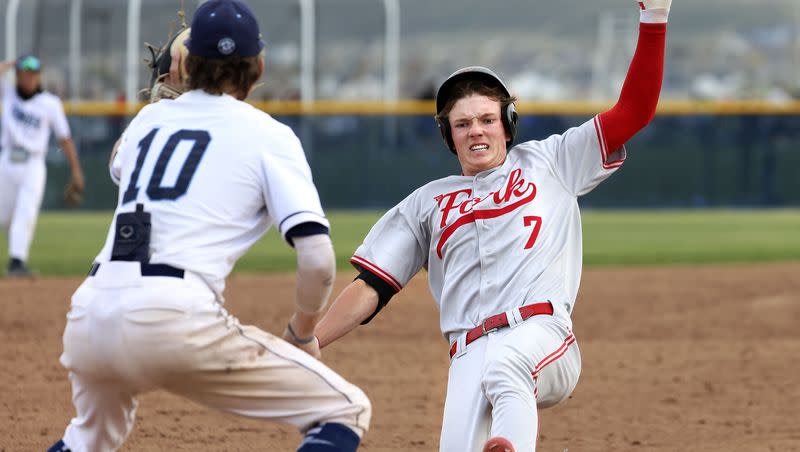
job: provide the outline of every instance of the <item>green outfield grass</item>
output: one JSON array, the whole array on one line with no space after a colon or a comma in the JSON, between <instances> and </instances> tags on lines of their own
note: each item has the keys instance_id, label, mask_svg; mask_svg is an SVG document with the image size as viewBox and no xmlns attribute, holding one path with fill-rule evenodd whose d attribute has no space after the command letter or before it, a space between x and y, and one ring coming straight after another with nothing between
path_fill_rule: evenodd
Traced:
<instances>
[{"instance_id":1,"label":"green outfield grass","mask_svg":"<svg viewBox=\"0 0 800 452\"><path fill-rule=\"evenodd\" d=\"M659 265L756 262L800 260L800 210L609 211L603 210L583 212L584 240L584 261L586 265ZM44 275L79 275L85 274L105 239L112 213L85 213L45 212L40 218L30 258L30 266ZM360 211L337 211L330 213L332 233L339 269L348 269L348 259L381 213ZM294 253L272 229L237 265L236 272L268 272L292 270L295 265ZM7 260L7 240L3 235L0 239L0 257L4 267Z\"/></svg>"}]
</instances>

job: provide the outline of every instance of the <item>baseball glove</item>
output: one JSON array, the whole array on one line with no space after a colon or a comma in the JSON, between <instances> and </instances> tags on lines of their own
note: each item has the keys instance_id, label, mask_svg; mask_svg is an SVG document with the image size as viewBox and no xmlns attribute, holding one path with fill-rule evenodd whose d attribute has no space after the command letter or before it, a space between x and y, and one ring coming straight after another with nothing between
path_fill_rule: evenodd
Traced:
<instances>
[{"instance_id":1,"label":"baseball glove","mask_svg":"<svg viewBox=\"0 0 800 452\"><path fill-rule=\"evenodd\" d=\"M151 103L156 102L161 99L173 99L181 95L185 90L185 83L187 76L184 63L188 50L184 43L189 38L190 30L183 19L183 10L178 13L182 23L177 33L170 37L167 44L161 48L145 42L146 48L151 52L151 59L146 62L152 73L148 89L143 90L141 94Z\"/></svg>"},{"instance_id":2,"label":"baseball glove","mask_svg":"<svg viewBox=\"0 0 800 452\"><path fill-rule=\"evenodd\" d=\"M66 186L64 192L64 199L67 205L72 208L79 206L82 201L84 189L84 187L80 185L73 181L70 181Z\"/></svg>"}]
</instances>

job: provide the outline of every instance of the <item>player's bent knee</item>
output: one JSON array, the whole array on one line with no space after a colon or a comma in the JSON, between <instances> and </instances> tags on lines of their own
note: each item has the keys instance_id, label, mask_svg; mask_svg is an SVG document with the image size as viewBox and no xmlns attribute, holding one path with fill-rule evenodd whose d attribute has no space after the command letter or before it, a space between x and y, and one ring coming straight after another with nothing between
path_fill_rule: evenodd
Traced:
<instances>
[{"instance_id":1,"label":"player's bent knee","mask_svg":"<svg viewBox=\"0 0 800 452\"><path fill-rule=\"evenodd\" d=\"M537 383L539 386L538 390L537 405L540 408L549 408L556 405L569 398L575 388L578 379L577 374L563 374L559 375L544 375L538 379Z\"/></svg>"},{"instance_id":2,"label":"player's bent knee","mask_svg":"<svg viewBox=\"0 0 800 452\"><path fill-rule=\"evenodd\" d=\"M368 429L371 418L372 408L370 400L361 389L353 385L351 390L348 394L355 416L353 422L346 422L343 424L350 426L361 437Z\"/></svg>"},{"instance_id":3,"label":"player's bent knee","mask_svg":"<svg viewBox=\"0 0 800 452\"><path fill-rule=\"evenodd\" d=\"M354 430L347 426L337 423L326 423L308 430L302 442L296 452L355 452L360 442L360 437Z\"/></svg>"},{"instance_id":4,"label":"player's bent knee","mask_svg":"<svg viewBox=\"0 0 800 452\"><path fill-rule=\"evenodd\" d=\"M359 406L361 410L371 416L371 403L369 399L365 393L360 388L353 386L353 391L350 396L352 403Z\"/></svg>"},{"instance_id":5,"label":"player's bent knee","mask_svg":"<svg viewBox=\"0 0 800 452\"><path fill-rule=\"evenodd\" d=\"M372 409L371 402L363 391L356 386L349 383L337 387L340 395L344 396L336 406L330 406L322 412L312 425L339 424L347 427L351 430L355 432L358 437L363 437L369 427L371 419ZM309 426L300 428L308 428Z\"/></svg>"}]
</instances>

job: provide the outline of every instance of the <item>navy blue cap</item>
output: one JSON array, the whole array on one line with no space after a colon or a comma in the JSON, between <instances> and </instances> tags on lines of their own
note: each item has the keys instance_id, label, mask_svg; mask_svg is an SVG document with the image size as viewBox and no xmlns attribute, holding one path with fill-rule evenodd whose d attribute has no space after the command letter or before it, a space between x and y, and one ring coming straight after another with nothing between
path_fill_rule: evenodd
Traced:
<instances>
[{"instance_id":1,"label":"navy blue cap","mask_svg":"<svg viewBox=\"0 0 800 452\"><path fill-rule=\"evenodd\" d=\"M264 44L261 37L257 21L249 6L238 0L209 0L201 5L194 14L189 38L184 42L190 54L207 58L225 58L231 56L249 57L257 55L263 48Z\"/></svg>"},{"instance_id":2,"label":"navy blue cap","mask_svg":"<svg viewBox=\"0 0 800 452\"><path fill-rule=\"evenodd\" d=\"M17 71L26 71L39 72L41 68L41 63L39 59L35 56L31 55L23 55L18 58L15 63L15 67Z\"/></svg>"}]
</instances>

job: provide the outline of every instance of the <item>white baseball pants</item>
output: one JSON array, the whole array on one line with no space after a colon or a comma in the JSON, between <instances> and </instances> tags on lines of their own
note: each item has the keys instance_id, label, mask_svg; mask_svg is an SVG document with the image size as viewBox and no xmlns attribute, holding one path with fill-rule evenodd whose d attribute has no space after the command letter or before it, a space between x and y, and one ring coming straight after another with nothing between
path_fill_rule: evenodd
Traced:
<instances>
[{"instance_id":1,"label":"white baseball pants","mask_svg":"<svg viewBox=\"0 0 800 452\"><path fill-rule=\"evenodd\" d=\"M213 294L200 278L188 272L184 278L142 276L137 262L102 263L95 276L87 278L73 296L63 337L64 349L60 362L69 372L76 412L62 439L73 452L113 451L118 449L132 430L137 406L136 395L146 391L161 388L207 406L231 413L290 424L304 432L318 423L335 422L351 427L360 437L367 430L371 415L371 405L365 394L319 361L277 337L252 326L243 326L217 303Z\"/></svg>"},{"instance_id":2,"label":"white baseball pants","mask_svg":"<svg viewBox=\"0 0 800 452\"><path fill-rule=\"evenodd\" d=\"M31 158L25 163L13 163L8 160L8 156L0 155L0 228L8 231L9 255L27 261L44 193L46 177L46 166L41 158ZM8 150L4 149L2 154L7 154Z\"/></svg>"},{"instance_id":3,"label":"white baseball pants","mask_svg":"<svg viewBox=\"0 0 800 452\"><path fill-rule=\"evenodd\" d=\"M580 353L574 336L568 328L551 315L536 315L514 326L500 329L483 336L468 345L451 360L440 442L440 452L480 452L489 437L501 436L511 441L517 452L534 452L538 433L538 409L553 406L568 397L576 386L581 368Z\"/></svg>"}]
</instances>

